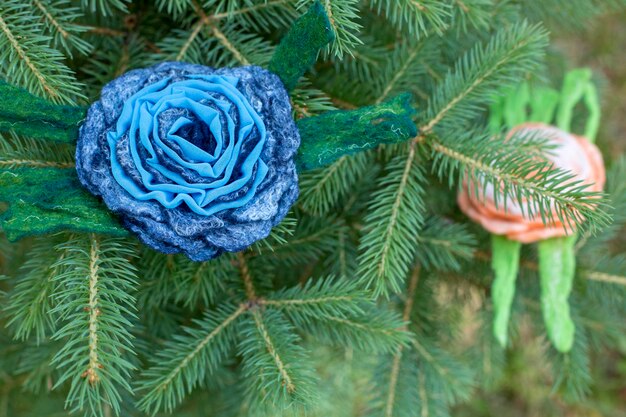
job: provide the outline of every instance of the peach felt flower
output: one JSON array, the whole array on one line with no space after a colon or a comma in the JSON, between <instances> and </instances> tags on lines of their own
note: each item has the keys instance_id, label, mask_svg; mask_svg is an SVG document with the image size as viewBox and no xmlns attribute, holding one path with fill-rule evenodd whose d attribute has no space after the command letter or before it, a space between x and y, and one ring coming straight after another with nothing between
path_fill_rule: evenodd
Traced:
<instances>
[{"instance_id":1,"label":"peach felt flower","mask_svg":"<svg viewBox=\"0 0 626 417\"><path fill-rule=\"evenodd\" d=\"M458 203L462 211L473 220L479 223L488 231L497 235L504 235L509 239L525 243L530 243L553 237L564 236L568 234L562 222L558 220L555 212L554 223L544 224L540 216L536 215L529 218L525 216L518 202L512 198L508 198L505 210L501 200L496 208L494 200L494 189L492 184L487 185L484 192L484 198L478 200L472 191L475 183L465 183L458 197ZM520 131L530 133L540 133L549 143L555 147L547 157L553 163L555 168L560 168L568 171L575 175L577 180L589 185L586 191L597 192L602 191L605 181L605 169L602 157L597 147L584 138L541 123L525 123L514 128L510 134Z\"/></svg>"}]
</instances>

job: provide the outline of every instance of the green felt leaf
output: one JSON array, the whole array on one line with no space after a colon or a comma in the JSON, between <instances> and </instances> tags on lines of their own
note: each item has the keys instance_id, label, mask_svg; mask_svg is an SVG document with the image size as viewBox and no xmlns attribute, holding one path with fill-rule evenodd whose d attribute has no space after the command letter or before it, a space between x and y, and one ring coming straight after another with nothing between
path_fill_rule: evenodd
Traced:
<instances>
[{"instance_id":1,"label":"green felt leaf","mask_svg":"<svg viewBox=\"0 0 626 417\"><path fill-rule=\"evenodd\" d=\"M302 119L297 122L301 137L301 144L296 160L299 171L312 169L327 165L345 155L374 148L380 144L387 144L403 142L418 135L415 123L411 120L415 112L410 103L412 97L407 93L386 102L349 111L333 111L314 117Z\"/></svg>"},{"instance_id":2,"label":"green felt leaf","mask_svg":"<svg viewBox=\"0 0 626 417\"><path fill-rule=\"evenodd\" d=\"M556 349L562 352L568 352L572 347L574 339L575 327L570 315L568 300L570 294L575 273L575 250L576 236L569 236L560 238L553 238L541 241L539 245L539 272L541 284L541 299L542 311L548 335Z\"/></svg>"},{"instance_id":3,"label":"green felt leaf","mask_svg":"<svg viewBox=\"0 0 626 417\"><path fill-rule=\"evenodd\" d=\"M526 111L526 107L528 106L530 99L530 90L527 83L524 83L516 89L515 93L508 96L504 103L504 120L507 125L513 127L525 122L527 118Z\"/></svg>"},{"instance_id":4,"label":"green felt leaf","mask_svg":"<svg viewBox=\"0 0 626 417\"><path fill-rule=\"evenodd\" d=\"M502 347L505 347L507 343L508 325L511 307L515 292L515 284L518 273L521 243L498 235L492 235L492 268L495 274L491 292L494 310L494 320L493 327L494 335Z\"/></svg>"},{"instance_id":5,"label":"green felt leaf","mask_svg":"<svg viewBox=\"0 0 626 417\"><path fill-rule=\"evenodd\" d=\"M98 199L90 194L81 187L74 169L66 169L46 167L30 168L0 169L0 200L9 203L9 207L0 218L2 228L10 240L16 240L25 236L42 234L65 230L70 231L91 232L122 236L129 233L120 226L115 218Z\"/></svg>"},{"instance_id":6,"label":"green felt leaf","mask_svg":"<svg viewBox=\"0 0 626 417\"><path fill-rule=\"evenodd\" d=\"M544 87L542 88L538 87L533 89L530 102L531 112L529 120L530 121L550 124L554 117L555 111L560 98L560 93L556 90Z\"/></svg>"},{"instance_id":7,"label":"green felt leaf","mask_svg":"<svg viewBox=\"0 0 626 417\"><path fill-rule=\"evenodd\" d=\"M77 139L79 125L85 116L86 108L62 105L57 105L34 95L25 90L0 80L0 131L12 130L19 134L30 137L68 143L72 143Z\"/></svg>"},{"instance_id":8,"label":"green felt leaf","mask_svg":"<svg viewBox=\"0 0 626 417\"><path fill-rule=\"evenodd\" d=\"M565 75L561 92L561 98L556 117L557 126L561 129L567 131L571 131L571 125L575 105L585 96L586 86L591 82L592 72L589 68L582 68L570 71Z\"/></svg>"},{"instance_id":9,"label":"green felt leaf","mask_svg":"<svg viewBox=\"0 0 626 417\"><path fill-rule=\"evenodd\" d=\"M317 0L302 17L296 20L277 48L270 62L268 69L280 77L288 91L292 90L296 85L299 79L314 63L317 58L320 49L332 41L335 37L328 17L322 5Z\"/></svg>"}]
</instances>

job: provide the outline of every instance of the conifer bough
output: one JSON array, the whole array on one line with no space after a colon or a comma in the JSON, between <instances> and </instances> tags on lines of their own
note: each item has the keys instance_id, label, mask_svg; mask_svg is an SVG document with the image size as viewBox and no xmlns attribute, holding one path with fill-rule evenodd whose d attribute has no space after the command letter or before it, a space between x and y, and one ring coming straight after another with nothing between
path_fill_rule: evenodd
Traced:
<instances>
[{"instance_id":1,"label":"conifer bough","mask_svg":"<svg viewBox=\"0 0 626 417\"><path fill-rule=\"evenodd\" d=\"M484 113L496 97L529 77L560 78L541 67L549 29L556 38L556 26L577 27L599 12L623 6L623 0L434 1L320 0L335 39L321 52L316 65L289 77L294 118L314 148L323 142L321 135L336 142L346 138L331 129L342 109L360 147L365 147L368 132L401 122L398 143L372 147L299 172L300 199L268 237L240 254L225 254L209 262L193 262L183 256L158 254L129 237L99 201L77 187L73 139L67 130L108 82L131 70L173 60L216 68L252 65L270 68L283 36L314 2L307 0L158 0L154 3L125 0L31 0L0 3L0 74L3 80L47 101L76 108L76 117L54 112L23 123L17 103L1 110L14 131L0 134L0 198L10 204L2 226L9 238L37 234L14 244L0 240L0 306L0 412L15 417L36 415L139 416L174 414L184 416L335 416L369 414L373 416L446 416L451 408L479 396L482 406L495 398L508 409L525 401L519 385L547 399L536 412L548 416L552 397L561 409L605 389L593 389L596 364L615 355L598 349L623 345L625 265L618 237L626 221L625 162L609 160L606 193L613 208L611 225L603 199L561 188L566 172L526 178L536 167L529 158L537 149L530 143L513 146L484 122ZM488 266L491 256L483 238L456 210L451 189L468 173L505 186L500 197L561 199L564 217L577 211L586 224L575 243L578 264L568 308L577 333L567 356L543 344L545 328L524 323L542 323L543 302L562 312L564 304L538 297L543 282L532 254L521 251L518 284L511 306L507 353L494 340ZM360 109L378 103L384 111L382 124L375 112ZM397 113L406 103L400 94L410 92L409 113ZM542 369L540 381L518 373ZM600 210L583 211L590 201L601 203ZM509 359L527 358L522 370ZM610 148L610 139L600 133L599 142ZM320 135L305 129L317 123ZM76 233L44 234L71 229Z\"/></svg>"}]
</instances>

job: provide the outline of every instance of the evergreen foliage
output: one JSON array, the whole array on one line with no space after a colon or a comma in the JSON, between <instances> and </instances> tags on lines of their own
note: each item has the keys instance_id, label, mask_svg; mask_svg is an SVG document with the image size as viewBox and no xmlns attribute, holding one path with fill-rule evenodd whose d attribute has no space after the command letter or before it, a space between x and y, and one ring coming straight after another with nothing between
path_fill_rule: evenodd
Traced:
<instances>
[{"instance_id":1,"label":"evergreen foliage","mask_svg":"<svg viewBox=\"0 0 626 417\"><path fill-rule=\"evenodd\" d=\"M61 233L24 239L15 243L0 239L0 417L44 415L133 416L369 416L373 417L446 416L472 398L482 398L500 388L511 394L528 382L552 392L560 408L590 400L596 393L597 363L625 353L626 262L623 233L626 222L626 160L607 153L608 179L605 199L569 182L570 173L553 169L537 155L545 145L535 138L494 135L485 118L491 103L523 80L558 85L562 64L545 59L549 31L586 25L590 17L625 6L624 0L395 0L320 0L337 37L290 94L296 121L337 109L346 110L383 103L403 92L412 92L416 138L343 157L328 166L300 174L300 199L284 222L251 249L203 263L151 251L130 237ZM311 6L312 0L31 0L0 3L0 78L54 102L85 106L96 98L102 85L129 70L170 59L215 66L267 64L288 27ZM536 250L524 250L511 314L510 347L504 351L492 336L491 272L488 236L455 210L455 192L467 175L500 185L498 200L534 201L525 205L528 213L540 213L547 222L554 206L559 217L582 229L576 244L578 267L570 304L577 333L571 353L562 355L548 345L542 323ZM19 132L0 136L0 176L24 166L72 168L73 144L54 144ZM601 132L598 143L609 146L611 138Z\"/></svg>"}]
</instances>

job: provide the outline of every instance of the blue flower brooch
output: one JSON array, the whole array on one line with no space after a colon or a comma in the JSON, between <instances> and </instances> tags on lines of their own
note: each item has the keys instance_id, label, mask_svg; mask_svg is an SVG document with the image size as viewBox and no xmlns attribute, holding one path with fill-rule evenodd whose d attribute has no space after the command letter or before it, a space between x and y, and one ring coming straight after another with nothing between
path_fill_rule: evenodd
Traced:
<instances>
[{"instance_id":1,"label":"blue flower brooch","mask_svg":"<svg viewBox=\"0 0 626 417\"><path fill-rule=\"evenodd\" d=\"M79 133L76 155L78 178L88 190L103 199L107 207L117 215L124 227L135 233L146 244L164 253L183 252L193 260L208 260L225 251L239 251L268 235L271 229L283 219L298 196L297 177L294 158L300 143L299 133L291 114L289 96L278 76L258 67L212 69L204 66L180 63L163 63L150 68L131 71L109 83L102 91L100 100L91 106Z\"/></svg>"},{"instance_id":2,"label":"blue flower brooch","mask_svg":"<svg viewBox=\"0 0 626 417\"><path fill-rule=\"evenodd\" d=\"M400 142L415 136L417 132L411 117L414 112L406 94L381 104L350 111L337 111L297 121L293 120L289 92L308 68L313 64L320 49L334 38L321 4L317 3L297 20L277 49L267 70L256 66L216 69L188 63L166 62L149 68L132 70L107 84L102 90L100 99L91 105L85 115L83 108L55 105L8 84L0 83L0 96L12 97L0 110L0 130L12 130L21 135L61 142L76 142L76 171L54 167L12 167L0 169L0 199L10 204L1 221L8 238L16 239L28 235L59 230L121 234L131 231L145 244L163 253L183 253L194 261L206 261L222 253L239 251L268 236L273 226L281 222L298 197L298 171L321 167L344 155L386 143ZM95 199L80 189L81 185L99 199Z\"/></svg>"}]
</instances>

